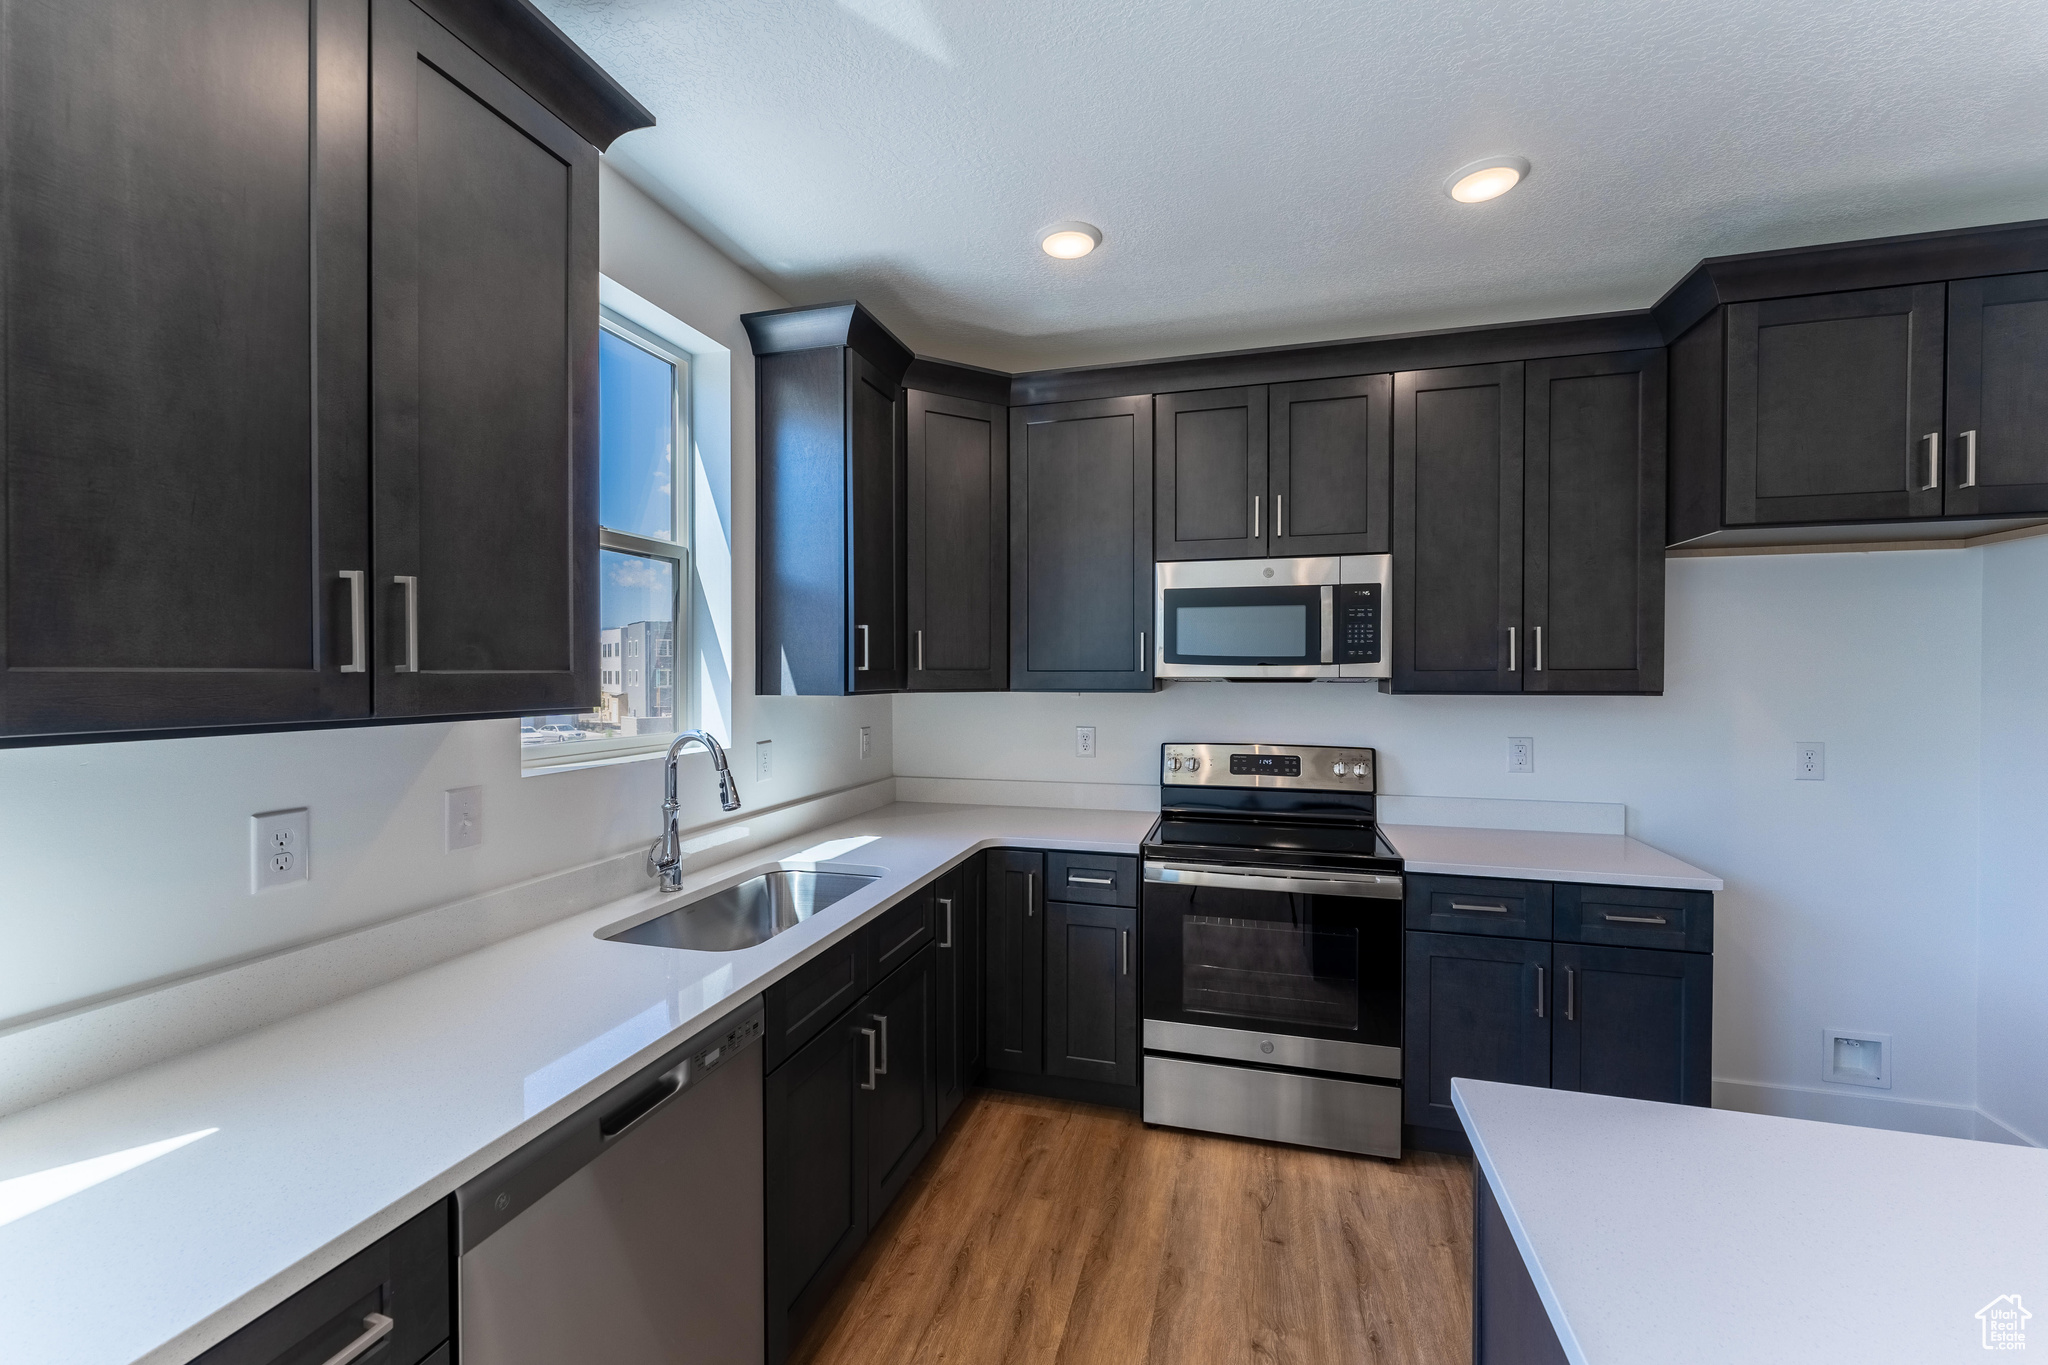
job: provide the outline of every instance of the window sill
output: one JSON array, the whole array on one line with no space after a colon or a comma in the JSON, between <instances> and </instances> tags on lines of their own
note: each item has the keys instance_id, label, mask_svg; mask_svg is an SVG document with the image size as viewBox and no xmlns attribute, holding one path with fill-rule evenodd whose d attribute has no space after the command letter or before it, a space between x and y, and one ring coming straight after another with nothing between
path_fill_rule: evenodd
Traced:
<instances>
[{"instance_id":1,"label":"window sill","mask_svg":"<svg viewBox=\"0 0 2048 1365\"><path fill-rule=\"evenodd\" d=\"M522 764L521 777L531 777L651 761L659 762L665 759L667 748L665 744L658 748L621 753L595 754L586 759L571 761Z\"/></svg>"}]
</instances>

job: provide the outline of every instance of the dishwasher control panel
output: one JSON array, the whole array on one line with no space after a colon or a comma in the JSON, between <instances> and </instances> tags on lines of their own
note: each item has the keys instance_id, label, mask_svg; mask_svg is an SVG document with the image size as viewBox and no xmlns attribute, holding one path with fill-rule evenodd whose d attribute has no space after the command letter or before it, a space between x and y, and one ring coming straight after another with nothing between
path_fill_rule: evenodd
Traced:
<instances>
[{"instance_id":1,"label":"dishwasher control panel","mask_svg":"<svg viewBox=\"0 0 2048 1365\"><path fill-rule=\"evenodd\" d=\"M763 1015L755 1014L717 1039L712 1046L696 1054L692 1059L693 1077L707 1073L749 1043L762 1037L764 1030Z\"/></svg>"}]
</instances>

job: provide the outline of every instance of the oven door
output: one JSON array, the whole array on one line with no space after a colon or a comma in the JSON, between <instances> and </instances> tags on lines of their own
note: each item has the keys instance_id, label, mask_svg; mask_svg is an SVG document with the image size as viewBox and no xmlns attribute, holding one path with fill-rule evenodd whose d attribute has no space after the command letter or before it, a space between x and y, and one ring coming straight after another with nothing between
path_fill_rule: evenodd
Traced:
<instances>
[{"instance_id":1,"label":"oven door","mask_svg":"<svg viewBox=\"0 0 2048 1365\"><path fill-rule=\"evenodd\" d=\"M1359 1076L1400 1077L1402 905L1399 876L1147 861L1143 889L1143 1008L1146 1049Z\"/></svg>"},{"instance_id":2,"label":"oven door","mask_svg":"<svg viewBox=\"0 0 2048 1365\"><path fill-rule=\"evenodd\" d=\"M1287 560L1207 561L1159 564L1155 671L1162 677L1267 678L1339 677L1336 647L1340 562L1338 558Z\"/></svg>"}]
</instances>

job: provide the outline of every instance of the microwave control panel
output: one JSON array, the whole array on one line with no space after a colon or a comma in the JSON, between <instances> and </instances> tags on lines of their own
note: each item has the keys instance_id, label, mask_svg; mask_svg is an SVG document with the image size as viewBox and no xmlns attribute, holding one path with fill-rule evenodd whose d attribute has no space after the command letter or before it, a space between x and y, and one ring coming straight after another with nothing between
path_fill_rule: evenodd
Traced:
<instances>
[{"instance_id":1,"label":"microwave control panel","mask_svg":"<svg viewBox=\"0 0 2048 1365\"><path fill-rule=\"evenodd\" d=\"M1339 663L1380 663L1383 656L1384 584L1374 583L1340 585L1336 607L1336 658Z\"/></svg>"}]
</instances>

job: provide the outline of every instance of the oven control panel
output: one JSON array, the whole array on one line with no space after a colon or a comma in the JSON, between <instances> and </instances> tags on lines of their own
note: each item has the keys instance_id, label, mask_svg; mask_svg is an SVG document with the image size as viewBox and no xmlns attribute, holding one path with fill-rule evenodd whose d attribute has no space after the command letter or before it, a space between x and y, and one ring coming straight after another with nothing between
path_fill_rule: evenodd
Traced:
<instances>
[{"instance_id":1,"label":"oven control panel","mask_svg":"<svg viewBox=\"0 0 2048 1365\"><path fill-rule=\"evenodd\" d=\"M1161 783L1171 786L1245 787L1364 792L1375 791L1375 750L1368 748L1235 744L1166 744L1162 746Z\"/></svg>"}]
</instances>

